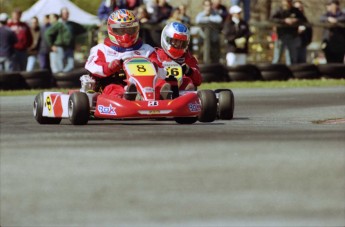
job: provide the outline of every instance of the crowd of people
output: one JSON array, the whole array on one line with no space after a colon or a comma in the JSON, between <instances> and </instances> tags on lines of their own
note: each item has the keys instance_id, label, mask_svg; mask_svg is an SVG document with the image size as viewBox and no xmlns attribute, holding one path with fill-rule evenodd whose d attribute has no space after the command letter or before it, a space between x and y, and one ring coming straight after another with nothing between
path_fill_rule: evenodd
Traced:
<instances>
[{"instance_id":1,"label":"crowd of people","mask_svg":"<svg viewBox=\"0 0 345 227\"><path fill-rule=\"evenodd\" d=\"M230 0L230 8L223 5L221 0L203 0L202 4L203 8L193 20L187 13L187 5L182 4L175 6L169 0L103 0L98 9L98 16L103 25L107 25L109 16L116 10L121 9L131 10L138 20L141 26L139 34L143 42L155 47L161 47L161 35L164 26L172 22L179 22L189 27L193 24L202 28L212 28L208 38L211 46L210 53L211 62L219 62L221 50L223 46L221 35L224 39L226 51L226 65L232 66L246 63L249 50L249 39L252 34L249 29L250 11L250 0ZM6 13L0 13L0 71L31 71L37 68L50 70L54 73L67 72L74 68L74 59L75 37L86 32L85 28L79 24L68 20L69 12L67 8L62 8L60 14L46 15L42 22L36 17L32 18L28 24L20 20L22 11L16 8L12 13L10 19ZM287 65L307 62L307 47L311 43L313 35L313 29L305 14L302 0L281 0L280 8L272 13L271 20L274 24L274 30L277 35L274 41L273 59L271 63L278 63L282 61L282 55L285 54L285 61ZM325 30L322 42L322 46L327 62L344 62L345 48L345 11L341 9L340 0L327 0L325 15L320 16L320 22L325 23ZM200 37L201 40L206 37Z\"/></svg>"},{"instance_id":2,"label":"crowd of people","mask_svg":"<svg viewBox=\"0 0 345 227\"><path fill-rule=\"evenodd\" d=\"M11 13L11 18L5 13L1 13L0 18L0 37L1 41L0 46L0 71L10 72L13 71L32 71L37 68L50 71L53 73L59 73L71 71L74 67L74 59L75 37L86 32L86 29L81 25L69 20L69 12L68 8L62 8L60 14L52 14L46 15L41 23L37 17L33 17L28 24L21 20L22 10L16 9Z\"/></svg>"}]
</instances>

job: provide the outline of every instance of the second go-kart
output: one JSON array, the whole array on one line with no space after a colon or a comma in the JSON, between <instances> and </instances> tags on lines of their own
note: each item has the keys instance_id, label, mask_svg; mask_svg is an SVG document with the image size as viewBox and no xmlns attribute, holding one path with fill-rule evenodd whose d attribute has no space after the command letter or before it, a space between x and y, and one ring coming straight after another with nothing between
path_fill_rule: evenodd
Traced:
<instances>
[{"instance_id":1,"label":"second go-kart","mask_svg":"<svg viewBox=\"0 0 345 227\"><path fill-rule=\"evenodd\" d=\"M158 77L155 66L146 58L142 57L134 57L124 61L123 68L128 83L135 84L137 92L135 100L127 100L123 98L115 97L97 92L90 92L87 88L83 87L78 91L71 91L67 94L60 92L41 92L35 97L33 109L33 113L37 122L41 124L59 124L63 118L69 119L72 124L77 125L86 125L90 119L141 119L164 118L170 118L181 124L192 124L197 121L204 122L212 122L218 117L230 118L229 104L225 105L220 103L231 103L229 100L228 91L219 91L218 93L211 90L204 90L187 92L182 91L177 94L172 94L172 99L166 100L160 100L155 94L155 88ZM168 70L167 77L171 78L174 77L178 81L182 75L182 71L179 65L171 66L170 75ZM233 114L233 106L231 111Z\"/></svg>"}]
</instances>

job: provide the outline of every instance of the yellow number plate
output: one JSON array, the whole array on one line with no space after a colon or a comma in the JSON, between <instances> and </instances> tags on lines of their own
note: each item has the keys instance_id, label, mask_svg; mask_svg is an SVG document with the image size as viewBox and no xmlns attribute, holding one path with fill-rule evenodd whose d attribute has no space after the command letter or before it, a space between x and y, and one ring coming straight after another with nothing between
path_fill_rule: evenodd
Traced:
<instances>
[{"instance_id":1,"label":"yellow number plate","mask_svg":"<svg viewBox=\"0 0 345 227\"><path fill-rule=\"evenodd\" d=\"M131 75L138 76L154 76L156 73L155 69L152 63L145 59L138 58L140 59L133 59L130 61L126 63L127 72Z\"/></svg>"}]
</instances>

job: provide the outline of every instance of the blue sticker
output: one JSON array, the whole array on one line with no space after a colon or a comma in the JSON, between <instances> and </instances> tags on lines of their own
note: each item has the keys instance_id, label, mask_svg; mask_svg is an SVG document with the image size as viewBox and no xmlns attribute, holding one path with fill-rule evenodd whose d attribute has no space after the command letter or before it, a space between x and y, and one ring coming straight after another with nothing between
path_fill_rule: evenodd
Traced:
<instances>
[{"instance_id":1,"label":"blue sticker","mask_svg":"<svg viewBox=\"0 0 345 227\"><path fill-rule=\"evenodd\" d=\"M107 106L99 105L98 107L98 111L102 114L112 115L116 115L115 108L116 107L112 107L111 103L107 108Z\"/></svg>"},{"instance_id":2,"label":"blue sticker","mask_svg":"<svg viewBox=\"0 0 345 227\"><path fill-rule=\"evenodd\" d=\"M184 24L176 22L173 22L172 25L175 29L176 31L181 32L187 32L188 29L187 28Z\"/></svg>"}]
</instances>

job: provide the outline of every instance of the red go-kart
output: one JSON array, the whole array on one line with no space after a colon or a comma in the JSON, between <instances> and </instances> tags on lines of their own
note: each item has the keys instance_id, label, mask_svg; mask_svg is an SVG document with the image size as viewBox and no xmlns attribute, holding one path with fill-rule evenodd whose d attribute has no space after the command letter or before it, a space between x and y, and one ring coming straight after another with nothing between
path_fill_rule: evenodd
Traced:
<instances>
[{"instance_id":1,"label":"red go-kart","mask_svg":"<svg viewBox=\"0 0 345 227\"><path fill-rule=\"evenodd\" d=\"M181 124L192 124L197 121L204 122L213 122L216 118L225 119L231 119L233 115L234 103L233 93L230 89L222 90L177 91L179 89L172 89L172 99L164 100L160 100L155 94L155 88L158 77L155 66L146 58L140 57L134 57L124 61L123 68L127 82L135 85L137 89L136 100L130 100L111 96L97 92L80 89L80 91L71 91L67 94L60 92L41 92L35 98L33 108L33 113L37 122L41 124L59 124L63 118L68 118L73 125L83 125L87 124L89 120L98 119L147 119L170 118ZM177 63L166 66L167 77L175 79L179 85L182 79L182 69Z\"/></svg>"}]
</instances>

